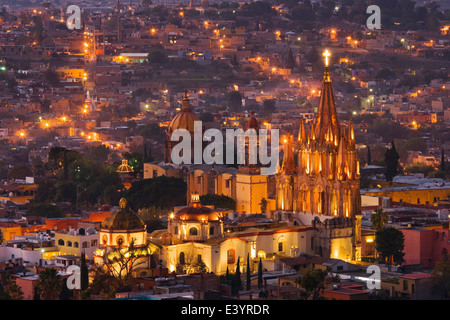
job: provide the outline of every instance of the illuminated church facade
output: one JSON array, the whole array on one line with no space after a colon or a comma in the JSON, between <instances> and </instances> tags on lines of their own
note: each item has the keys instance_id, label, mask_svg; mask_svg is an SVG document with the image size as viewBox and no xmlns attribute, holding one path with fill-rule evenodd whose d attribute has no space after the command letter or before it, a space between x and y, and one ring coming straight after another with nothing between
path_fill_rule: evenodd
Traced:
<instances>
[{"instance_id":1,"label":"illuminated church facade","mask_svg":"<svg viewBox=\"0 0 450 320\"><path fill-rule=\"evenodd\" d=\"M282 164L276 176L276 194L277 210L295 213L295 219L301 224L311 224L315 226L317 231L313 246L316 254L347 260L360 260L360 231L361 219L359 158L356 150L354 130L351 119L347 132L338 122L330 74L326 65L318 109L315 121L308 130L302 120L300 126L297 141L298 148L295 152L291 135L286 139ZM298 163L294 162L294 151L297 155Z\"/></svg>"},{"instance_id":2,"label":"illuminated church facade","mask_svg":"<svg viewBox=\"0 0 450 320\"><path fill-rule=\"evenodd\" d=\"M233 272L238 257L243 267L249 255L253 267L260 257L265 264L264 268L271 270L276 269L276 258L297 256L301 252L318 255L322 257L346 260L361 260L361 209L359 189L360 174L353 127L351 121L347 131L338 121L331 79L327 64L323 78L321 96L315 121L309 129L302 121L296 141L290 134L285 138L283 159L275 177L275 199L270 199L268 191L268 176L262 176L257 165L242 165L236 172L216 174L215 180L199 178L196 171L187 174L188 196L192 198L187 207L173 214L169 221L168 229L151 235L162 244L162 260L170 271L178 271L181 265L189 265L188 260L201 258L208 270L218 274L224 274L227 268ZM271 200L274 204L269 208L275 221L285 223L276 227L262 229L255 227L229 233L224 230L224 216L200 204L198 196L206 193L227 194L219 191L222 184L218 177L234 182L231 186L234 191L229 193L236 201L238 213L259 213L261 198ZM185 96L182 109L169 126L166 148L166 155L171 153L173 146L170 140L170 133L179 128L184 128L192 133L192 125L195 119L189 108L187 96ZM247 129L259 127L253 113L247 125ZM170 157L166 156L166 162L170 162Z\"/></svg>"}]
</instances>

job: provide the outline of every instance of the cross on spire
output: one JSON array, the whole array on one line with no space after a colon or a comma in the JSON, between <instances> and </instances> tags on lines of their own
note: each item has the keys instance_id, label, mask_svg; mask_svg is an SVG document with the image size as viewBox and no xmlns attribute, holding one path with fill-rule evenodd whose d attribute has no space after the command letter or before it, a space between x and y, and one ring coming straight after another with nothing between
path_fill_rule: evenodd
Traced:
<instances>
[{"instance_id":1,"label":"cross on spire","mask_svg":"<svg viewBox=\"0 0 450 320\"><path fill-rule=\"evenodd\" d=\"M329 51L328 50L327 48L323 54L324 58L325 56L325 66L328 67L329 63L328 57L332 56L331 55Z\"/></svg>"}]
</instances>

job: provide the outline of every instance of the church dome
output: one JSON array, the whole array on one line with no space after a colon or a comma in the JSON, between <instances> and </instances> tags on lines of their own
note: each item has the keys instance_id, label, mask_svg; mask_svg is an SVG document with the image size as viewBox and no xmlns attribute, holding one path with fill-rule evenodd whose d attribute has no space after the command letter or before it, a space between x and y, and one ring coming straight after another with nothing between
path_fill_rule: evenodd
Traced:
<instances>
[{"instance_id":1,"label":"church dome","mask_svg":"<svg viewBox=\"0 0 450 320\"><path fill-rule=\"evenodd\" d=\"M202 206L198 192L194 192L191 197L191 201L188 206L181 209L176 213L176 217L181 220L207 221L216 221L220 220L220 216L210 208Z\"/></svg>"},{"instance_id":2,"label":"church dome","mask_svg":"<svg viewBox=\"0 0 450 320\"><path fill-rule=\"evenodd\" d=\"M125 198L120 199L120 209L113 212L102 222L101 227L102 229L117 230L134 230L145 229L146 227L145 223L138 217L136 213L131 210L127 205L127 202Z\"/></svg>"},{"instance_id":3,"label":"church dome","mask_svg":"<svg viewBox=\"0 0 450 320\"><path fill-rule=\"evenodd\" d=\"M168 132L171 133L178 129L185 129L192 133L194 132L194 122L200 119L191 111L188 98L186 92L183 101L182 110L175 115L170 124L168 128Z\"/></svg>"}]
</instances>

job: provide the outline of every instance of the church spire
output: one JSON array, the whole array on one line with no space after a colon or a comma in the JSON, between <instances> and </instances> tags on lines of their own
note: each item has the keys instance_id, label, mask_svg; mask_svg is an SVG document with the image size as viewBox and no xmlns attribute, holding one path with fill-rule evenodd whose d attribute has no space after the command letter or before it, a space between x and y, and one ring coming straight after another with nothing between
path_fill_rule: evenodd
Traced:
<instances>
[{"instance_id":1,"label":"church spire","mask_svg":"<svg viewBox=\"0 0 450 320\"><path fill-rule=\"evenodd\" d=\"M340 137L340 127L337 120L337 114L335 104L331 78L329 72L329 67L328 69L330 53L327 49L323 54L325 58L325 70L322 82L322 87L321 94L319 102L318 111L316 116L315 127L315 135L320 145L321 143L326 140L327 133L330 125L333 136Z\"/></svg>"},{"instance_id":2,"label":"church spire","mask_svg":"<svg viewBox=\"0 0 450 320\"><path fill-rule=\"evenodd\" d=\"M285 174L290 175L295 173L295 166L293 150L292 145L292 138L290 134L288 134L284 142L285 147L284 148L283 162L282 163L281 172Z\"/></svg>"},{"instance_id":3,"label":"church spire","mask_svg":"<svg viewBox=\"0 0 450 320\"><path fill-rule=\"evenodd\" d=\"M304 121L302 117L300 121L300 126L298 136L298 141L303 144L306 140L306 135Z\"/></svg>"}]
</instances>

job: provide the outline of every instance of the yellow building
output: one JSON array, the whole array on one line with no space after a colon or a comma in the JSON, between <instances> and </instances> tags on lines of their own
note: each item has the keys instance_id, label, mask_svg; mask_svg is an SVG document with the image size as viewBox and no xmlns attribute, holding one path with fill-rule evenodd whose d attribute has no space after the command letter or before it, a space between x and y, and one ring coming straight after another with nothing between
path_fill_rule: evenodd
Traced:
<instances>
[{"instance_id":1,"label":"yellow building","mask_svg":"<svg viewBox=\"0 0 450 320\"><path fill-rule=\"evenodd\" d=\"M90 227L86 229L82 228L66 230L59 230L55 231L55 243L61 255L73 255L81 257L82 253L85 253L87 259L93 259L93 254L98 247L99 234L94 228Z\"/></svg>"},{"instance_id":2,"label":"yellow building","mask_svg":"<svg viewBox=\"0 0 450 320\"><path fill-rule=\"evenodd\" d=\"M134 275L136 271L144 271L150 269L150 257L155 247L148 244L147 239L146 225L128 206L126 199L122 198L120 201L120 209L113 212L102 222L99 232L99 247L94 253L94 262L98 267L103 267L116 277L123 277L130 273Z\"/></svg>"},{"instance_id":3,"label":"yellow building","mask_svg":"<svg viewBox=\"0 0 450 320\"><path fill-rule=\"evenodd\" d=\"M14 240L16 236L21 236L22 234L22 229L20 225L15 223L5 222L0 222L0 230L3 236L3 241L7 241Z\"/></svg>"},{"instance_id":4,"label":"yellow building","mask_svg":"<svg viewBox=\"0 0 450 320\"><path fill-rule=\"evenodd\" d=\"M260 257L266 270L277 270L277 264L280 258L297 256L300 252L311 252L311 241L314 230L311 226L289 226L285 224L269 224L264 228L250 227L224 230L223 213L215 211L210 208L202 206L198 194L194 192L189 205L179 210L169 217L168 230L159 230L152 233L149 238L162 245L161 258L170 272L189 273L196 272L199 260L203 262L206 271L220 275L226 273L227 269L234 273L238 259L242 273L246 270L248 256L250 260L250 270L256 273Z\"/></svg>"},{"instance_id":5,"label":"yellow building","mask_svg":"<svg viewBox=\"0 0 450 320\"><path fill-rule=\"evenodd\" d=\"M70 78L83 79L85 76L85 71L84 69L76 68L60 68L56 69L56 71L59 75L61 79L66 79Z\"/></svg>"},{"instance_id":6,"label":"yellow building","mask_svg":"<svg viewBox=\"0 0 450 320\"><path fill-rule=\"evenodd\" d=\"M419 205L427 205L437 206L439 201L447 200L450 196L450 185L447 183L440 187L431 185L427 187L425 186L416 186L412 185L408 186L401 186L389 187L374 189L361 189L361 194L366 195L390 198L392 202L405 203Z\"/></svg>"}]
</instances>

